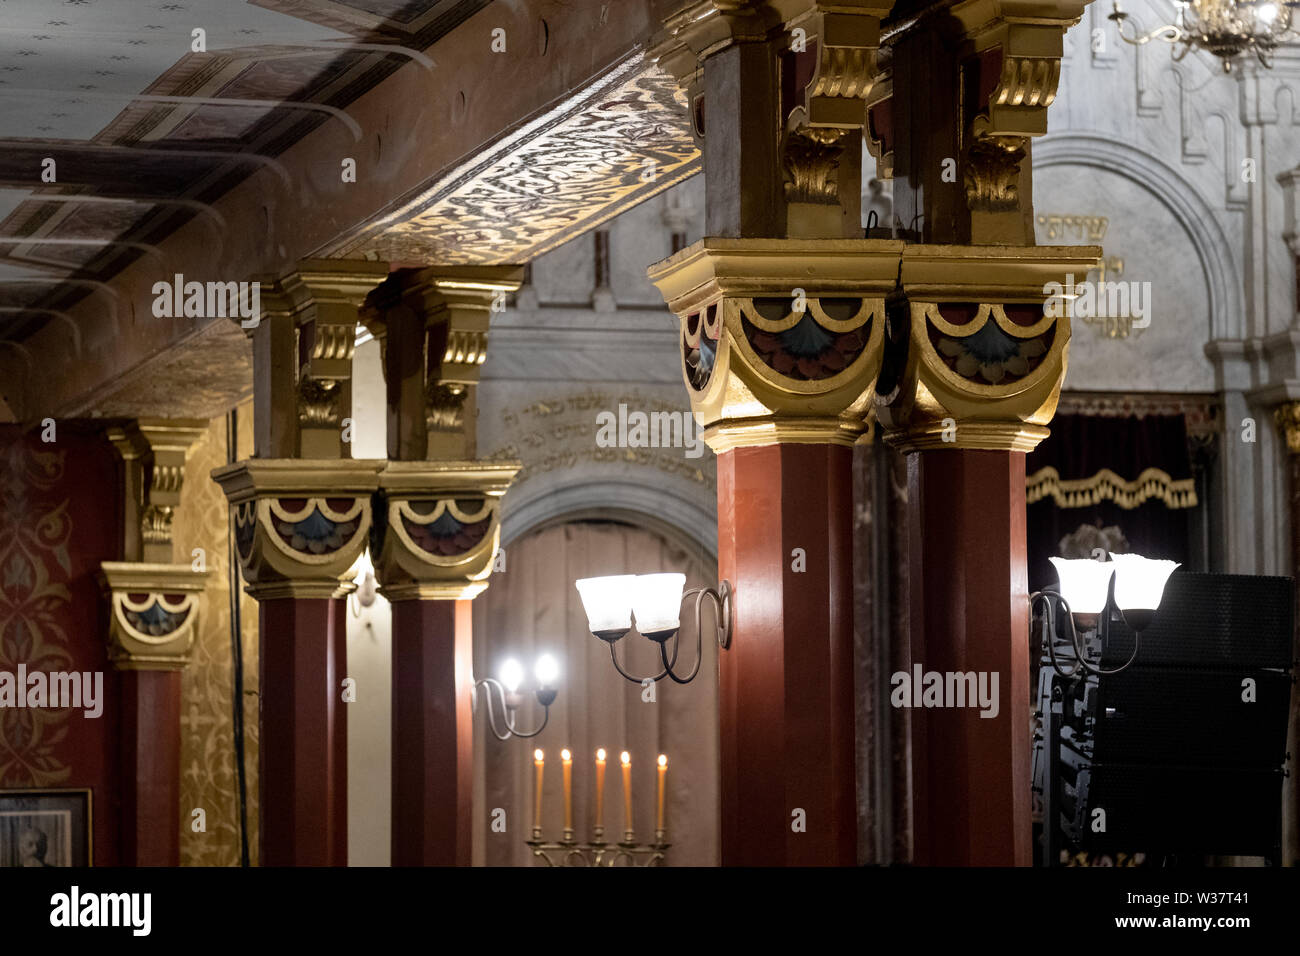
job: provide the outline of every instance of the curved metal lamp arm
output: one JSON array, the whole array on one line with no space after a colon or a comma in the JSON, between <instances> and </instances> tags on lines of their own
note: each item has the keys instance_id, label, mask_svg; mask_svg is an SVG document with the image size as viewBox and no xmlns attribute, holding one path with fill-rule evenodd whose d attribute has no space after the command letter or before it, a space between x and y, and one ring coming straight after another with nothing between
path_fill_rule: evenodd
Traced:
<instances>
[{"instance_id":1,"label":"curved metal lamp arm","mask_svg":"<svg viewBox=\"0 0 1300 956\"><path fill-rule=\"evenodd\" d=\"M618 662L615 643L609 643L612 661L618 673L630 682L640 685L644 684L645 680L651 680L656 683L670 674L671 668L675 663L678 655L680 633L672 638L674 648L671 661L665 660L665 670L653 678L639 678L626 672ZM666 655L663 644L661 644L661 654Z\"/></svg>"},{"instance_id":2,"label":"curved metal lamp arm","mask_svg":"<svg viewBox=\"0 0 1300 956\"><path fill-rule=\"evenodd\" d=\"M1031 615L1034 603L1039 600L1043 601L1047 609L1045 620L1045 638L1051 662L1058 674L1067 679L1075 676L1081 668L1094 675L1105 676L1117 674L1127 669L1136 659L1140 644L1140 631L1134 630L1134 647L1129 659L1120 667L1108 669L1098 667L1086 660L1068 603L1058 592L1049 589L1031 594ZM1076 655L1076 666L1068 671L1063 669L1056 658L1054 646L1055 628L1055 606L1057 602L1064 609L1072 644ZM1108 622L1112 607L1108 602L1102 613L1100 622Z\"/></svg>"},{"instance_id":3,"label":"curved metal lamp arm","mask_svg":"<svg viewBox=\"0 0 1300 956\"><path fill-rule=\"evenodd\" d=\"M505 704L505 688L500 682L493 678L485 678L475 681L474 688L477 697L477 691L480 686L486 686L488 690L485 695L488 713L489 727L496 738L502 741L508 740L512 736L525 739L537 736L545 729L549 720L549 705L544 705L544 717L539 727L531 732L522 732L513 725L509 715L509 709ZM503 734L497 728L497 722L493 704L493 696L491 691L494 687L500 696L502 708L506 711L505 718L506 730Z\"/></svg>"},{"instance_id":4,"label":"curved metal lamp arm","mask_svg":"<svg viewBox=\"0 0 1300 956\"><path fill-rule=\"evenodd\" d=\"M698 675L702 660L702 638L703 630L702 607L705 596L711 598L715 604L716 634L719 646L726 649L730 642L730 607L729 603L730 589L729 583L724 580L718 589L708 588L695 588L685 593L684 597L695 596L695 623L697 635L696 661L689 675L684 678L678 677L672 669L672 664L668 661L665 648L661 644L661 654L668 676L678 684L687 684Z\"/></svg>"},{"instance_id":5,"label":"curved metal lamp arm","mask_svg":"<svg viewBox=\"0 0 1300 956\"><path fill-rule=\"evenodd\" d=\"M1139 34L1135 25L1131 25L1133 36L1125 35L1124 28L1125 24L1129 22L1129 14L1121 11L1117 2L1113 11L1107 18L1117 23L1117 31L1120 37L1124 42L1137 46L1145 45L1155 39L1160 39L1170 43L1177 42L1185 37L1184 31L1177 26L1170 24L1159 27L1145 34Z\"/></svg>"}]
</instances>

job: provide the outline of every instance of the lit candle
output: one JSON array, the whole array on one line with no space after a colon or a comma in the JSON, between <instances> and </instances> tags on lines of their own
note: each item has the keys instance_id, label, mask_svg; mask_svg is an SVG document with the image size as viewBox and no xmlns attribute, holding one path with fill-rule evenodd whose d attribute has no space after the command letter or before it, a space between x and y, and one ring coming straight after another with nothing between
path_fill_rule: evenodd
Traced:
<instances>
[{"instance_id":1,"label":"lit candle","mask_svg":"<svg viewBox=\"0 0 1300 956\"><path fill-rule=\"evenodd\" d=\"M657 812L657 836L662 835L664 828L665 800L665 786L667 762L666 754L659 754L658 759L658 789Z\"/></svg>"},{"instance_id":2,"label":"lit candle","mask_svg":"<svg viewBox=\"0 0 1300 956\"><path fill-rule=\"evenodd\" d=\"M603 793L607 751L603 748L599 748L596 752L596 797L595 826L598 840L603 832Z\"/></svg>"},{"instance_id":3,"label":"lit candle","mask_svg":"<svg viewBox=\"0 0 1300 956\"><path fill-rule=\"evenodd\" d=\"M534 828L534 837L540 836L542 823L542 798L543 788L544 752L539 748L534 751L534 759L536 771L536 783Z\"/></svg>"},{"instance_id":4,"label":"lit candle","mask_svg":"<svg viewBox=\"0 0 1300 956\"><path fill-rule=\"evenodd\" d=\"M625 810L625 842L631 842L633 834L630 758L628 751L623 751L620 757L622 770Z\"/></svg>"},{"instance_id":5,"label":"lit candle","mask_svg":"<svg viewBox=\"0 0 1300 956\"><path fill-rule=\"evenodd\" d=\"M571 790L572 778L572 753L566 748L561 751L563 778L564 804L564 825L567 839L572 835L572 794Z\"/></svg>"}]
</instances>

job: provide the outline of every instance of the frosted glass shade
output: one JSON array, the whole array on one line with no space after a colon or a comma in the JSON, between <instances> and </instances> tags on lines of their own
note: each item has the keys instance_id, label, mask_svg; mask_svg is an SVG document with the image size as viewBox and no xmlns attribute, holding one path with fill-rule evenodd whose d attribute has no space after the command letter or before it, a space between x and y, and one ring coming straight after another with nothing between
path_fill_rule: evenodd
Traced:
<instances>
[{"instance_id":1,"label":"frosted glass shade","mask_svg":"<svg viewBox=\"0 0 1300 956\"><path fill-rule=\"evenodd\" d=\"M676 631L680 625L680 610L686 575L679 573L657 573L636 576L633 588L632 602L637 628L642 635Z\"/></svg>"},{"instance_id":2,"label":"frosted glass shade","mask_svg":"<svg viewBox=\"0 0 1300 956\"><path fill-rule=\"evenodd\" d=\"M1096 615L1102 612L1106 603L1110 581L1116 570L1116 564L1109 562L1102 562L1090 559L1066 559L1053 556L1050 560L1057 570L1061 593L1074 615Z\"/></svg>"},{"instance_id":3,"label":"frosted glass shade","mask_svg":"<svg viewBox=\"0 0 1300 956\"><path fill-rule=\"evenodd\" d=\"M1134 554L1110 554L1116 570L1115 603L1121 611L1141 610L1156 611L1160 605L1168 578L1180 565L1175 561L1150 559Z\"/></svg>"},{"instance_id":4,"label":"frosted glass shade","mask_svg":"<svg viewBox=\"0 0 1300 956\"><path fill-rule=\"evenodd\" d=\"M593 633L627 631L631 628L632 599L635 575L615 575L577 580L576 584L589 622L589 628Z\"/></svg>"}]
</instances>

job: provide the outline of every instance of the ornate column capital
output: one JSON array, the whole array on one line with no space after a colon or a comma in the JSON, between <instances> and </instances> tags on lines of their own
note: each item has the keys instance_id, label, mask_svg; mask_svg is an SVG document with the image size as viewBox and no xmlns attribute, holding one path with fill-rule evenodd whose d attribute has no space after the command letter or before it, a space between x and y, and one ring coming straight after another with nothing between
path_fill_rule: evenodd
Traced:
<instances>
[{"instance_id":1,"label":"ornate column capital","mask_svg":"<svg viewBox=\"0 0 1300 956\"><path fill-rule=\"evenodd\" d=\"M370 545L381 593L392 601L428 599L469 599L485 590L500 540L500 501L522 466L519 461L487 461L389 461L379 476L380 489L375 498L375 519Z\"/></svg>"},{"instance_id":2,"label":"ornate column capital","mask_svg":"<svg viewBox=\"0 0 1300 956\"><path fill-rule=\"evenodd\" d=\"M188 664L199 622L203 593L209 573L193 571L188 565L155 564L128 562L103 562L98 576L110 602L110 623L108 639L108 657L118 670L181 670Z\"/></svg>"},{"instance_id":3,"label":"ornate column capital","mask_svg":"<svg viewBox=\"0 0 1300 956\"><path fill-rule=\"evenodd\" d=\"M329 598L342 596L356 589L346 575L365 548L371 525L371 496L379 487L378 475L386 463L382 460L252 459L213 469L212 478L220 484L233 510L236 548L248 592L257 599L284 598Z\"/></svg>"},{"instance_id":4,"label":"ornate column capital","mask_svg":"<svg viewBox=\"0 0 1300 956\"><path fill-rule=\"evenodd\" d=\"M895 287L903 242L888 240L704 239L650 268L650 277L680 321L683 374L696 418L710 447L718 454L736 447L785 443L855 444L865 433L882 354L886 297Z\"/></svg>"},{"instance_id":5,"label":"ornate column capital","mask_svg":"<svg viewBox=\"0 0 1300 956\"><path fill-rule=\"evenodd\" d=\"M1102 254L1099 247L985 247L910 245L903 252L900 276L901 295L890 305L891 338L877 389L878 416L885 429L885 440L905 451L952 448L1029 452L1047 435L1046 425L1054 415L1066 369L1070 326L1068 302L1073 298L1071 275L1083 278Z\"/></svg>"}]
</instances>

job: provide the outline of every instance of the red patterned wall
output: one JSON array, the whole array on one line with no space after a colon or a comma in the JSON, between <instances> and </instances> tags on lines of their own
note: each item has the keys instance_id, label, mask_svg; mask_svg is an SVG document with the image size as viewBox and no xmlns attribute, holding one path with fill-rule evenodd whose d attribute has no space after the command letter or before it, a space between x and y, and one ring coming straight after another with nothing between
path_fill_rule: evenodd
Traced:
<instances>
[{"instance_id":1,"label":"red patterned wall","mask_svg":"<svg viewBox=\"0 0 1300 956\"><path fill-rule=\"evenodd\" d=\"M115 865L119 858L119 682L106 657L106 606L96 575L101 561L121 559L120 468L113 448L101 433L60 421L53 443L42 442L40 430L25 434L15 426L0 426L0 670L15 672L20 662L30 670L103 672L105 708L100 718L86 718L81 710L0 708L0 788L93 788L94 864Z\"/></svg>"}]
</instances>

